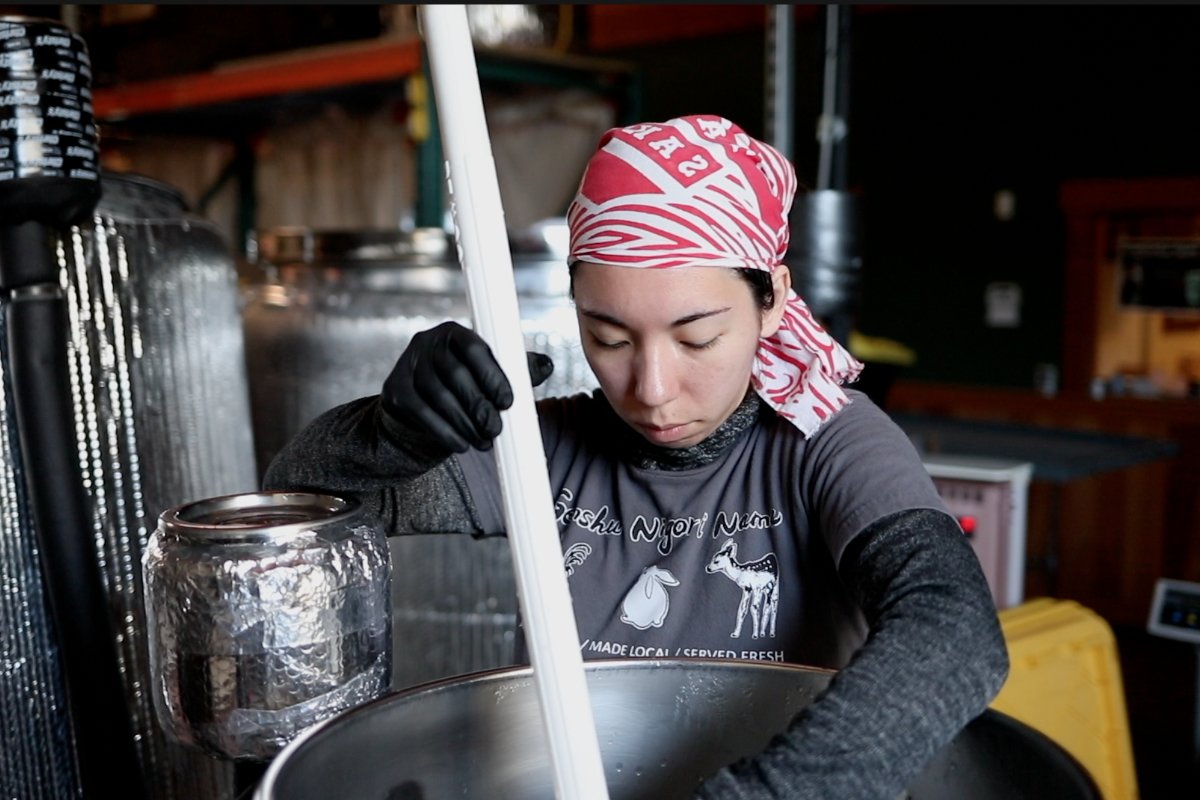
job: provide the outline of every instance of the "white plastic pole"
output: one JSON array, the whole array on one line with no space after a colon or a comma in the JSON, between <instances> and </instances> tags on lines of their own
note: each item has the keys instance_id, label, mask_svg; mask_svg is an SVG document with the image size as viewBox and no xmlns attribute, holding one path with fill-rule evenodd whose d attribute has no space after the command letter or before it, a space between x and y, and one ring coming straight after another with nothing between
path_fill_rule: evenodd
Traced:
<instances>
[{"instance_id":1,"label":"white plastic pole","mask_svg":"<svg viewBox=\"0 0 1200 800\"><path fill-rule=\"evenodd\" d=\"M420 24L427 49L444 150L457 245L476 331L488 343L512 386L514 403L502 416L504 424L495 446L509 540L533 671L554 770L556 796L562 800L607 800L608 796L565 570L524 346L508 240L465 5L421 5Z\"/></svg>"}]
</instances>

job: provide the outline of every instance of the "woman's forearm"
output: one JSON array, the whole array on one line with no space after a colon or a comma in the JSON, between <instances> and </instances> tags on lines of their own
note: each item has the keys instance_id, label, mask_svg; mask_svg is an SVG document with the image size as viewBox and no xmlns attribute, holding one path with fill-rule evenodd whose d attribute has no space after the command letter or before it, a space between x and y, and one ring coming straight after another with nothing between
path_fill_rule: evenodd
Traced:
<instances>
[{"instance_id":1,"label":"woman's forearm","mask_svg":"<svg viewBox=\"0 0 1200 800\"><path fill-rule=\"evenodd\" d=\"M932 757L991 702L1008 674L1007 652L988 587L972 550L951 518L933 510L899 513L861 536L865 540L845 554L850 561L843 570L871 624L869 638L848 665L835 676L824 694L799 715L787 731L775 737L765 752L725 768L702 786L695 797L705 800L775 800L779 798L874 798L894 800Z\"/></svg>"},{"instance_id":2,"label":"woman's forearm","mask_svg":"<svg viewBox=\"0 0 1200 800\"><path fill-rule=\"evenodd\" d=\"M304 428L274 457L264 476L263 488L320 491L355 497L385 528L389 536L413 533L476 533L480 530L467 487L455 460L425 445L418 432L405 430L381 410L376 397L359 399L327 411Z\"/></svg>"}]
</instances>

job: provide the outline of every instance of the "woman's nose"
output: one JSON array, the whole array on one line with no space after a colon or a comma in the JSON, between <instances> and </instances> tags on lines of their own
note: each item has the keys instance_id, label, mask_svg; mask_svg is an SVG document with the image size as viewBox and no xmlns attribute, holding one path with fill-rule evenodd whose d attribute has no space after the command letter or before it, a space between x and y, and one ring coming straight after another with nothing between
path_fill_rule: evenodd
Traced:
<instances>
[{"instance_id":1,"label":"woman's nose","mask_svg":"<svg viewBox=\"0 0 1200 800\"><path fill-rule=\"evenodd\" d=\"M667 347L646 346L643 350L636 366L634 391L639 402L647 406L661 406L673 399L678 391L679 383L676 360Z\"/></svg>"}]
</instances>

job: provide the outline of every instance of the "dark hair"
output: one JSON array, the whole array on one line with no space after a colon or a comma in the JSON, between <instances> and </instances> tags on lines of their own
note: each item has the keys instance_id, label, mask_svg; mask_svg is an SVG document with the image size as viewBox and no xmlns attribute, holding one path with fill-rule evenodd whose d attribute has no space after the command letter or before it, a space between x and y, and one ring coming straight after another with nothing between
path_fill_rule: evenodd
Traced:
<instances>
[{"instance_id":1,"label":"dark hair","mask_svg":"<svg viewBox=\"0 0 1200 800\"><path fill-rule=\"evenodd\" d=\"M763 312L768 311L774 306L775 298L773 283L771 273L766 271L753 268L736 268L736 272L741 276L750 287L755 300ZM569 296L574 300L574 282L578 261L568 264L570 280L569 285Z\"/></svg>"},{"instance_id":2,"label":"dark hair","mask_svg":"<svg viewBox=\"0 0 1200 800\"><path fill-rule=\"evenodd\" d=\"M772 276L770 272L753 268L738 268L737 271L750 286L756 301L762 311L768 311L774 306L775 298Z\"/></svg>"}]
</instances>

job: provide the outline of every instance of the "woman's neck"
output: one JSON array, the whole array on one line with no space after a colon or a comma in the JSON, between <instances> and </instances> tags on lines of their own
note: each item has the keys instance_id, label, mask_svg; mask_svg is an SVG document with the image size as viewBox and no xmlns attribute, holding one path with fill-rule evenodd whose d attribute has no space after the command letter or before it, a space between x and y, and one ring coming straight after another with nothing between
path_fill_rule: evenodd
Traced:
<instances>
[{"instance_id":1,"label":"woman's neck","mask_svg":"<svg viewBox=\"0 0 1200 800\"><path fill-rule=\"evenodd\" d=\"M682 448L669 448L650 443L622 422L620 424L626 434L622 443L627 455L627 459L640 468L677 471L702 467L714 461L728 451L736 439L753 424L764 405L756 392L750 389L740 404L708 437L694 445Z\"/></svg>"}]
</instances>

